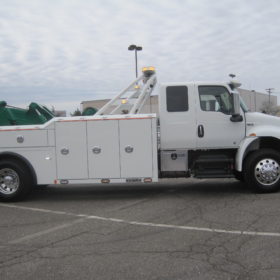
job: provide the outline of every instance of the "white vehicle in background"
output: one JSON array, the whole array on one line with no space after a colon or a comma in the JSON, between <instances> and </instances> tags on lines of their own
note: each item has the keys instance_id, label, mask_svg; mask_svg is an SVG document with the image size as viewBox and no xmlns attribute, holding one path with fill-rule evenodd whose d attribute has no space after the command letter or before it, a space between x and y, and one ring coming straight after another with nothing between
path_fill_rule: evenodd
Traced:
<instances>
[{"instance_id":1,"label":"white vehicle in background","mask_svg":"<svg viewBox=\"0 0 280 280\"><path fill-rule=\"evenodd\" d=\"M224 83L208 82L169 83L161 84L159 92L159 117L155 114L141 114L141 110L155 87L157 82L154 67L144 67L142 76L137 79L115 98L110 101L93 116L54 118L41 125L20 125L0 126L0 199L6 201L23 198L35 185L59 184L57 185L76 184L147 183L158 182L158 178L192 177L199 178L238 178L257 191L270 192L278 190L280 186L280 119L265 114L248 112L235 89L241 85L235 82Z\"/></svg>"}]
</instances>

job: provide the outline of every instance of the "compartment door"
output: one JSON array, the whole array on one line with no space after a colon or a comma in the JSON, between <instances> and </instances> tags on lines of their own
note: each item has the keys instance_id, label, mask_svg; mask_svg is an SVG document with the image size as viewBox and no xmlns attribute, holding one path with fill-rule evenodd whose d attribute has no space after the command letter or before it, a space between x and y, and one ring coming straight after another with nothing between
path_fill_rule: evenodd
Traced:
<instances>
[{"instance_id":1,"label":"compartment door","mask_svg":"<svg viewBox=\"0 0 280 280\"><path fill-rule=\"evenodd\" d=\"M88 135L88 147L89 169L89 178L120 178L119 143L119 133L118 120L100 120L98 121L88 121L87 125Z\"/></svg>"},{"instance_id":2,"label":"compartment door","mask_svg":"<svg viewBox=\"0 0 280 280\"><path fill-rule=\"evenodd\" d=\"M153 172L152 155L152 126L151 119L139 119L137 120L134 119L130 120L119 120L120 132L120 144L121 166L121 178L127 178L152 177Z\"/></svg>"},{"instance_id":3,"label":"compartment door","mask_svg":"<svg viewBox=\"0 0 280 280\"><path fill-rule=\"evenodd\" d=\"M57 165L58 179L83 179L88 178L87 157L86 129L86 121L82 122L56 122L56 145Z\"/></svg>"}]
</instances>

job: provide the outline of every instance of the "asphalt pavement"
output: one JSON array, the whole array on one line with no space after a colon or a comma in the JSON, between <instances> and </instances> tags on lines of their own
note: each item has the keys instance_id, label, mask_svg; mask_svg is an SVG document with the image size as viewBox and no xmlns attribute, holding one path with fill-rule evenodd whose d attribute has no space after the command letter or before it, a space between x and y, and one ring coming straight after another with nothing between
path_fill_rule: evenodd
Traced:
<instances>
[{"instance_id":1,"label":"asphalt pavement","mask_svg":"<svg viewBox=\"0 0 280 280\"><path fill-rule=\"evenodd\" d=\"M118 279L122 280L147 279L280 279L280 193L266 194L254 194L241 183L233 179L209 180L194 180L172 179L149 185L130 185L54 186L42 187L33 192L25 201L14 203L0 203L0 280L13 279L21 280L42 279Z\"/></svg>"}]
</instances>

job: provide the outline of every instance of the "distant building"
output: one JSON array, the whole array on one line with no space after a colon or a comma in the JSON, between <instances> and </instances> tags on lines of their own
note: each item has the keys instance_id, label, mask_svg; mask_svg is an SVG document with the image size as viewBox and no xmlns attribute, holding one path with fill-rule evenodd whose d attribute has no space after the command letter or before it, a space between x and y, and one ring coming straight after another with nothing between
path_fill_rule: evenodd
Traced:
<instances>
[{"instance_id":1,"label":"distant building","mask_svg":"<svg viewBox=\"0 0 280 280\"><path fill-rule=\"evenodd\" d=\"M53 112L56 117L66 117L66 111L62 110L56 110Z\"/></svg>"},{"instance_id":2,"label":"distant building","mask_svg":"<svg viewBox=\"0 0 280 280\"><path fill-rule=\"evenodd\" d=\"M242 98L246 104L250 111L254 112L254 111L258 112L262 112L262 107L264 102L268 102L269 97L268 94L239 88L238 90ZM146 103L141 111L143 113L159 113L158 108L158 95L155 95L150 97L150 98ZM98 100L84 101L81 103L82 111L87 108L89 107L93 107L97 109L99 109L105 105L110 99L100 99L102 100ZM275 96L271 95L270 100L271 104L276 105L277 105L277 96Z\"/></svg>"},{"instance_id":3,"label":"distant building","mask_svg":"<svg viewBox=\"0 0 280 280\"><path fill-rule=\"evenodd\" d=\"M262 111L262 107L264 103L269 101L269 95L267 94L255 91L243 89L238 89L238 90L242 98L248 107L250 111L255 112L253 111L260 112ZM270 99L271 104L277 106L277 96L272 95L271 94Z\"/></svg>"},{"instance_id":4,"label":"distant building","mask_svg":"<svg viewBox=\"0 0 280 280\"><path fill-rule=\"evenodd\" d=\"M158 113L158 96L156 95L152 96L151 95L150 99L146 102L141 111L143 113L149 113L153 112L154 113ZM84 111L86 108L91 107L98 109L99 109L105 105L106 103L110 101L110 99L102 99L100 100L82 101L81 104L82 111Z\"/></svg>"}]
</instances>

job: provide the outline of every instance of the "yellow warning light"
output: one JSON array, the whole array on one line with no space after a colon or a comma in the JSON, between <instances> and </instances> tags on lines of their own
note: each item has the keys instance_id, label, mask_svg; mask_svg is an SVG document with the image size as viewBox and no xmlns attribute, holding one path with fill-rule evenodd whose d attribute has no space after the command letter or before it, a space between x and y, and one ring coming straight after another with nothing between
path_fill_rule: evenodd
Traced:
<instances>
[{"instance_id":1,"label":"yellow warning light","mask_svg":"<svg viewBox=\"0 0 280 280\"><path fill-rule=\"evenodd\" d=\"M139 85L135 85L134 87L135 89L139 89L141 87Z\"/></svg>"},{"instance_id":2,"label":"yellow warning light","mask_svg":"<svg viewBox=\"0 0 280 280\"><path fill-rule=\"evenodd\" d=\"M127 103L127 99L122 99L121 102L122 104L126 104Z\"/></svg>"},{"instance_id":3,"label":"yellow warning light","mask_svg":"<svg viewBox=\"0 0 280 280\"><path fill-rule=\"evenodd\" d=\"M155 71L155 67L151 66L147 67L143 67L142 69L142 72L151 71Z\"/></svg>"},{"instance_id":4,"label":"yellow warning light","mask_svg":"<svg viewBox=\"0 0 280 280\"><path fill-rule=\"evenodd\" d=\"M256 136L256 133L253 133L249 134L249 136L254 137Z\"/></svg>"}]
</instances>

